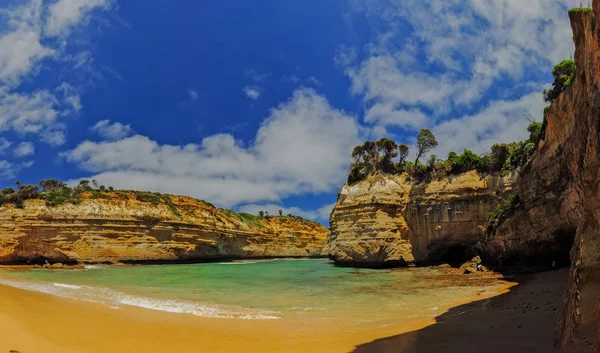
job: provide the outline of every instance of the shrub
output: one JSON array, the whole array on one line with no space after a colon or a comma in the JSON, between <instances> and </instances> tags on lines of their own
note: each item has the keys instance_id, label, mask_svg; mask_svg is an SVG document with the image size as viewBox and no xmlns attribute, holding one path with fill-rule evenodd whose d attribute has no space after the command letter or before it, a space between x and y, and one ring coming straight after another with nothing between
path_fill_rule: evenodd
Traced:
<instances>
[{"instance_id":1,"label":"shrub","mask_svg":"<svg viewBox=\"0 0 600 353\"><path fill-rule=\"evenodd\" d=\"M487 225L486 229L488 234L493 234L498 227L503 222L511 216L520 204L520 200L518 195L514 194L510 194L505 197L500 199L496 205L493 211L489 213Z\"/></svg>"},{"instance_id":2,"label":"shrub","mask_svg":"<svg viewBox=\"0 0 600 353\"><path fill-rule=\"evenodd\" d=\"M471 151L466 149L460 156L453 152L449 154L448 160L449 166L450 164L451 173L456 174L463 173L472 170L477 169L481 169L484 165L480 157Z\"/></svg>"},{"instance_id":3,"label":"shrub","mask_svg":"<svg viewBox=\"0 0 600 353\"><path fill-rule=\"evenodd\" d=\"M506 162L510 155L510 149L508 144L503 143L501 144L496 144L492 146L490 155L489 156L489 163L488 163L490 171L495 172L500 172L505 167Z\"/></svg>"},{"instance_id":4,"label":"shrub","mask_svg":"<svg viewBox=\"0 0 600 353\"><path fill-rule=\"evenodd\" d=\"M530 134L530 141L534 143L536 146L539 141L542 134L543 123L534 122L529 125L527 129Z\"/></svg>"},{"instance_id":5,"label":"shrub","mask_svg":"<svg viewBox=\"0 0 600 353\"><path fill-rule=\"evenodd\" d=\"M365 179L370 175L373 170L373 165L369 163L363 162L353 163L350 170L348 177L348 184L353 184L361 181Z\"/></svg>"},{"instance_id":6,"label":"shrub","mask_svg":"<svg viewBox=\"0 0 600 353\"><path fill-rule=\"evenodd\" d=\"M549 90L544 90L544 100L547 102L551 102L555 99L570 85L574 82L575 78L576 70L576 66L574 60L565 60L560 63L554 66L552 73L553 77L554 77L553 88Z\"/></svg>"},{"instance_id":7,"label":"shrub","mask_svg":"<svg viewBox=\"0 0 600 353\"><path fill-rule=\"evenodd\" d=\"M547 114L550 109L550 106L546 106L544 109L544 116Z\"/></svg>"}]
</instances>

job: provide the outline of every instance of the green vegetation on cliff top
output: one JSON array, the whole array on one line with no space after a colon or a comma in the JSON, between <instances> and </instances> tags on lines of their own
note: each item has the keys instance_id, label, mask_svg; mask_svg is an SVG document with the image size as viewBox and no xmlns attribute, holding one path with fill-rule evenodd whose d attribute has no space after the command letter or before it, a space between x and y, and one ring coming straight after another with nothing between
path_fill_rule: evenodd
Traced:
<instances>
[{"instance_id":1,"label":"green vegetation on cliff top","mask_svg":"<svg viewBox=\"0 0 600 353\"><path fill-rule=\"evenodd\" d=\"M582 12L588 13L592 13L593 15L593 9L590 7L580 7L576 8L573 8L568 11L570 14L573 13L584 13Z\"/></svg>"},{"instance_id":2,"label":"green vegetation on cliff top","mask_svg":"<svg viewBox=\"0 0 600 353\"><path fill-rule=\"evenodd\" d=\"M361 181L372 175L380 173L393 174L407 173L409 177L419 181L430 181L434 178L439 178L475 170L483 174L497 174L504 176L527 165L540 141L544 139L547 122L545 117L551 106L547 106L544 110L543 122L536 122L529 114L524 115L531 122L527 129L529 133L529 138L523 141L494 144L489 152L478 155L466 148L461 155L451 151L445 160L435 155L431 155L425 164L420 162L421 157L425 156L433 149L438 146L438 142L432 132L427 129L421 129L417 137L416 148L416 158L414 162L406 160L409 154L409 147L404 144L398 144L394 141L387 138L383 138L377 141L368 141L361 145L355 147L352 152L353 162L348 173L348 183L353 184ZM554 78L553 88L549 90L544 90L544 100L551 103L575 81L576 66L574 60L565 60L554 66L552 73ZM573 11L588 11L592 9L580 8Z\"/></svg>"},{"instance_id":3,"label":"green vegetation on cliff top","mask_svg":"<svg viewBox=\"0 0 600 353\"><path fill-rule=\"evenodd\" d=\"M93 199L112 199L116 197L123 199L135 198L137 201L151 203L154 207L162 204L166 205L174 215L181 219L183 218L182 211L191 216L195 215L193 210L180 210L174 203L171 195L154 192L131 190L119 190L99 184L94 180L81 180L79 184L72 188L65 183L55 179L41 180L38 185L26 185L16 181L17 189L7 188L0 190L0 206L7 204L13 204L18 208L24 208L24 201L32 199L40 199L45 201L46 206L54 207L66 204L79 205L84 198ZM284 216L281 211L277 217L262 213L259 217L245 213L236 213L230 210L220 209L205 201L191 198L206 205L211 209L217 221L223 222L223 217L230 220L235 219L257 228L264 228L263 219L278 218L283 224L292 220L313 225L321 225L320 223L308 220L291 214Z\"/></svg>"}]
</instances>

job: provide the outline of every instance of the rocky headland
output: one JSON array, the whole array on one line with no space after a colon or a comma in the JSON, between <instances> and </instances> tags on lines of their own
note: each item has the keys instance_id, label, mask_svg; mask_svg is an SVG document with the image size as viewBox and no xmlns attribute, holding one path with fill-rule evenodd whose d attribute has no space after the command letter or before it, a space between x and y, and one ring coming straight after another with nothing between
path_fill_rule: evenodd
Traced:
<instances>
[{"instance_id":1,"label":"rocky headland","mask_svg":"<svg viewBox=\"0 0 600 353\"><path fill-rule=\"evenodd\" d=\"M327 255L326 228L318 223L291 217L259 217L217 208L206 202L188 197L137 192L111 191L86 191L81 193L76 203L65 202L56 206L40 198L26 200L18 205L7 203L0 207L0 264L28 264L61 263L65 264L118 263L153 263L196 262L227 259L283 257L319 257Z\"/></svg>"},{"instance_id":2,"label":"rocky headland","mask_svg":"<svg viewBox=\"0 0 600 353\"><path fill-rule=\"evenodd\" d=\"M513 189L514 177L510 175L505 177L495 176L480 177L476 171L446 177L426 183L412 180L405 175L375 175L355 184L343 186L331 217L329 244L331 257L340 265L375 267L386 267L399 265L448 263L458 265L474 256L473 246L485 239L485 226L490 213L494 210L496 200Z\"/></svg>"}]
</instances>

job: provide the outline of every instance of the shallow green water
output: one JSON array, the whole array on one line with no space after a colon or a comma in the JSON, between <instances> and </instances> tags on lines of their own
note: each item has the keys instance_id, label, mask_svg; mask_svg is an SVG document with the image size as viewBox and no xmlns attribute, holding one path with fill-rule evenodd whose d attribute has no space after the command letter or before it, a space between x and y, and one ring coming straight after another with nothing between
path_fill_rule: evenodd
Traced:
<instances>
[{"instance_id":1,"label":"shallow green water","mask_svg":"<svg viewBox=\"0 0 600 353\"><path fill-rule=\"evenodd\" d=\"M220 318L318 320L342 320L358 325L369 322L384 325L400 318L410 321L440 315L440 309L462 297L469 296L482 291L493 292L499 288L499 281L482 287L480 283L471 285L465 276L465 283L448 282L438 271L431 269L376 270L340 268L334 266L326 260L273 260L203 264L118 267L90 267L85 270L36 270L0 272L0 283L30 290L50 293L56 295L98 302L117 308L123 305L132 305L160 310Z\"/></svg>"}]
</instances>

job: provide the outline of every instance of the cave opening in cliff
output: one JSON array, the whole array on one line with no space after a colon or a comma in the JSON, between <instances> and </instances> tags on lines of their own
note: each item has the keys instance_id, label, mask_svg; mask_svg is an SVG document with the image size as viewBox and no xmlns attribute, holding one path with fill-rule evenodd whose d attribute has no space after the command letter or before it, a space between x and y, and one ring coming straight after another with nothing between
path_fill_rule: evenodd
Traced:
<instances>
[{"instance_id":1,"label":"cave opening in cliff","mask_svg":"<svg viewBox=\"0 0 600 353\"><path fill-rule=\"evenodd\" d=\"M471 247L459 244L448 247L442 248L437 251L431 253L429 257L429 263L444 263L448 264L453 267L459 267L463 264L471 259L474 255Z\"/></svg>"}]
</instances>

